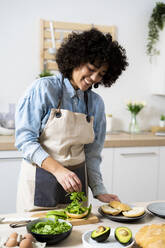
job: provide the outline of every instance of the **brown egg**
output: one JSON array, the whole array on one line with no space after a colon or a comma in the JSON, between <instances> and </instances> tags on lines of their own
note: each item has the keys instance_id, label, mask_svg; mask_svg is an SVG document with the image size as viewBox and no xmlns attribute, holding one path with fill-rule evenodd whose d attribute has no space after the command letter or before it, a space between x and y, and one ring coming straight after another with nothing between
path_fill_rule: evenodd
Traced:
<instances>
[{"instance_id":1,"label":"brown egg","mask_svg":"<svg viewBox=\"0 0 165 248\"><path fill-rule=\"evenodd\" d=\"M9 238L13 238L17 239L18 235L18 233L16 232L12 233L11 233L9 237Z\"/></svg>"},{"instance_id":2,"label":"brown egg","mask_svg":"<svg viewBox=\"0 0 165 248\"><path fill-rule=\"evenodd\" d=\"M27 238L25 239L23 239L20 243L19 247L22 248L33 248L32 244L32 240Z\"/></svg>"},{"instance_id":3,"label":"brown egg","mask_svg":"<svg viewBox=\"0 0 165 248\"><path fill-rule=\"evenodd\" d=\"M18 234L15 232L11 234L10 235L6 243L6 247L13 247L17 246L18 242L17 241Z\"/></svg>"},{"instance_id":4,"label":"brown egg","mask_svg":"<svg viewBox=\"0 0 165 248\"><path fill-rule=\"evenodd\" d=\"M33 236L31 235L33 234L28 233L23 236L23 237L27 239L31 239L33 242L35 240Z\"/></svg>"}]
</instances>

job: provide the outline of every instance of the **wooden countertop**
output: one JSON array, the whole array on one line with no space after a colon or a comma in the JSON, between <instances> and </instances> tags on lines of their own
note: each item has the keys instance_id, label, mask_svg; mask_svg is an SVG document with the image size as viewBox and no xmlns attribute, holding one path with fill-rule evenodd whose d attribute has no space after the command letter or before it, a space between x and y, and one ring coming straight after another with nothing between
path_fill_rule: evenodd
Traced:
<instances>
[{"instance_id":1,"label":"wooden countertop","mask_svg":"<svg viewBox=\"0 0 165 248\"><path fill-rule=\"evenodd\" d=\"M11 135L11 136L0 135L0 151L4 151L9 150L9 151L13 150L17 150L17 149L14 145L15 140L14 136Z\"/></svg>"},{"instance_id":2,"label":"wooden countertop","mask_svg":"<svg viewBox=\"0 0 165 248\"><path fill-rule=\"evenodd\" d=\"M123 224L123 223L113 221L103 217L99 214L97 210L99 206L93 206L92 211L92 213L99 217L99 223L95 224L82 225L78 226L73 226L73 229L71 234L67 239L62 241L62 242L52 246L50 247L55 248L64 248L68 247L77 248L82 248L84 247L82 241L82 236L85 232L90 230L94 230L100 225L109 226L114 229L122 225L129 227L132 231L133 236L134 238L136 233L142 226L147 225L156 224L160 223L164 223L164 219L153 215L151 214L146 210L147 211L147 215L142 219L136 222ZM12 232L16 232L19 234L24 235L26 232L27 234L26 227L20 227L16 229L11 230L11 229L8 224L4 222L5 223L0 223L0 237L8 237ZM1 217L12 218L22 217L22 218L26 217L31 217L32 213L24 213L20 214L11 214L1 215ZM146 208L147 205L153 202L136 202L132 205L139 206ZM134 245L133 247L138 247ZM102 205L102 203L99 204Z\"/></svg>"},{"instance_id":3,"label":"wooden countertop","mask_svg":"<svg viewBox=\"0 0 165 248\"><path fill-rule=\"evenodd\" d=\"M131 134L124 132L117 132L113 134L108 134L106 135L106 139L104 145L105 148L112 147L127 147L146 146L165 146L165 135L164 137L156 136L153 133L149 132L144 132L140 134ZM14 141L14 136L6 136L0 135L0 151L2 151L9 150L9 151L13 150L17 150L17 149L14 145L15 139Z\"/></svg>"},{"instance_id":4,"label":"wooden countertop","mask_svg":"<svg viewBox=\"0 0 165 248\"><path fill-rule=\"evenodd\" d=\"M116 134L108 134L106 135L106 139L104 145L104 147L108 148L109 147L130 147L147 146L165 146L165 136L157 136L150 132L145 132L138 134L131 134L124 132L116 132Z\"/></svg>"}]
</instances>

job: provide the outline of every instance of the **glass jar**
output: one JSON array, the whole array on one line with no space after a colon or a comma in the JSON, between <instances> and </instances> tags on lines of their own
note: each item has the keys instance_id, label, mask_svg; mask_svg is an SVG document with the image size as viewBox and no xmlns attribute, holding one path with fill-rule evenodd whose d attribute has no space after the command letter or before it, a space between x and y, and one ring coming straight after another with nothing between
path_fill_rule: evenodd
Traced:
<instances>
[{"instance_id":1,"label":"glass jar","mask_svg":"<svg viewBox=\"0 0 165 248\"><path fill-rule=\"evenodd\" d=\"M137 120L136 116L137 116L135 113L131 113L131 120L129 126L129 132L132 133L139 133L140 131L140 130Z\"/></svg>"},{"instance_id":2,"label":"glass jar","mask_svg":"<svg viewBox=\"0 0 165 248\"><path fill-rule=\"evenodd\" d=\"M109 133L112 131L112 114L106 114L106 132Z\"/></svg>"}]
</instances>

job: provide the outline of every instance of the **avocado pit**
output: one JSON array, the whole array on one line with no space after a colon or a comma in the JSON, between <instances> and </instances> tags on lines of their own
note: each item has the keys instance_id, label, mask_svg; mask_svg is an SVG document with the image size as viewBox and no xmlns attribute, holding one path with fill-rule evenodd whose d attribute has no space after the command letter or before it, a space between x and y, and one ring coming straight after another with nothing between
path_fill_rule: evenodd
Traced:
<instances>
[{"instance_id":1,"label":"avocado pit","mask_svg":"<svg viewBox=\"0 0 165 248\"><path fill-rule=\"evenodd\" d=\"M108 239L108 238L110 234L110 227L99 226L98 228L91 233L91 238L98 242L103 242Z\"/></svg>"},{"instance_id":2,"label":"avocado pit","mask_svg":"<svg viewBox=\"0 0 165 248\"><path fill-rule=\"evenodd\" d=\"M115 229L115 237L117 241L124 245L127 245L131 243L132 241L132 233L130 229L126 227L119 227Z\"/></svg>"}]
</instances>

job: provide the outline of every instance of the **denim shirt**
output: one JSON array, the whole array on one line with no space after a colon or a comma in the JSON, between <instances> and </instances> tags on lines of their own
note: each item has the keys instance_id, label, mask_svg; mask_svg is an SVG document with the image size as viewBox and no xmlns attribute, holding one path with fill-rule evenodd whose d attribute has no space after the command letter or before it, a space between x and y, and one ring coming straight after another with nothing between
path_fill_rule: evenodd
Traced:
<instances>
[{"instance_id":1,"label":"denim shirt","mask_svg":"<svg viewBox=\"0 0 165 248\"><path fill-rule=\"evenodd\" d=\"M26 91L24 96L19 101L16 109L15 120L15 125L16 129L15 134L15 145L23 154L24 159L41 166L43 160L49 156L49 155L42 147L39 142L39 138L49 117L52 108L57 108L61 95L62 97L62 103L61 108L75 112L86 114L86 105L84 101L84 92L80 90L75 90L68 79L64 78L64 83L62 88L62 75L60 74L55 76L42 78L35 81ZM102 98L97 94L91 90L88 93L88 105L89 115L94 117L94 127L95 139L93 143L87 144L84 147L88 177L88 184L91 189L94 196L101 194L107 193L103 183L102 176L100 171L101 157L101 153L104 143L106 126L104 104Z\"/></svg>"}]
</instances>

